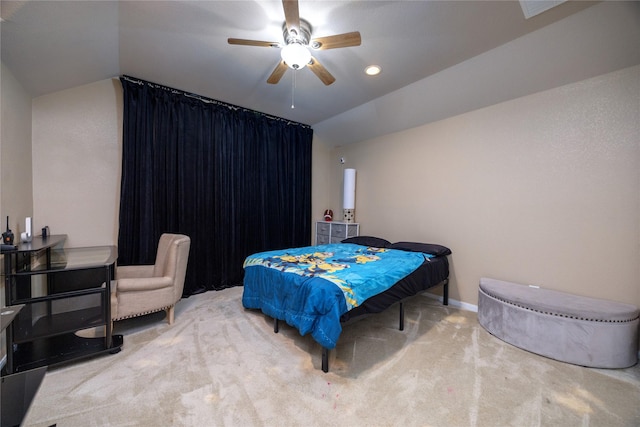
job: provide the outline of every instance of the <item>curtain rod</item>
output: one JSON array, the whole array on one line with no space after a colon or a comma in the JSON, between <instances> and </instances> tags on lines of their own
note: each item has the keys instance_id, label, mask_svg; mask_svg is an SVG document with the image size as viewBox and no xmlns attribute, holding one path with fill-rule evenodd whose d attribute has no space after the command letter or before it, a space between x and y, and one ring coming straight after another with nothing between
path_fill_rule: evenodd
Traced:
<instances>
[{"instance_id":1,"label":"curtain rod","mask_svg":"<svg viewBox=\"0 0 640 427\"><path fill-rule=\"evenodd\" d=\"M218 105L233 110L238 110L259 115L272 120L285 122L289 125L302 126L300 127L311 129L310 125L305 124L293 121L283 118L271 115L254 110L242 107L206 97L172 88L140 79L132 77L123 74L120 78L135 84L142 85L147 85L154 88L168 91L173 94L180 94L186 97L198 100L205 103Z\"/></svg>"}]
</instances>

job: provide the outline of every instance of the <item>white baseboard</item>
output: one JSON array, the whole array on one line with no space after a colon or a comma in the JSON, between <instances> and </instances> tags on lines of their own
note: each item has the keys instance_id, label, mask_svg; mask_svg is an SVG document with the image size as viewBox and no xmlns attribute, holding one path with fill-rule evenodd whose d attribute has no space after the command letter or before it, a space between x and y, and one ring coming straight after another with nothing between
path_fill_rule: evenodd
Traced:
<instances>
[{"instance_id":1,"label":"white baseboard","mask_svg":"<svg viewBox=\"0 0 640 427\"><path fill-rule=\"evenodd\" d=\"M477 305L475 305L456 300L449 297L448 302L449 306L450 306L468 311L475 312L477 313L478 309ZM424 295L434 299L440 300L438 301L443 302L443 297L425 291Z\"/></svg>"}]
</instances>

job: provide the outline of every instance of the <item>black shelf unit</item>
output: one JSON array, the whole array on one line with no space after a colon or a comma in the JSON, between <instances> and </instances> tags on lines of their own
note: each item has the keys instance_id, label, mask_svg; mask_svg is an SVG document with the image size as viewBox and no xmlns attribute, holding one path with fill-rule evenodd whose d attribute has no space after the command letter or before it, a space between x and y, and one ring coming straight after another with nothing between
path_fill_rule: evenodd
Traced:
<instances>
[{"instance_id":1,"label":"black shelf unit","mask_svg":"<svg viewBox=\"0 0 640 427\"><path fill-rule=\"evenodd\" d=\"M3 251L5 266L5 295L7 305L21 304L22 308L6 331L7 346L7 359L2 374L7 375L28 371L37 368L60 365L73 361L107 353L118 353L122 345L122 336L113 336L111 331L110 290L114 274L117 252L115 247L109 246L78 248L64 248L66 235L53 235L46 238L34 237L32 242L19 244L14 250Z\"/></svg>"},{"instance_id":2,"label":"black shelf unit","mask_svg":"<svg viewBox=\"0 0 640 427\"><path fill-rule=\"evenodd\" d=\"M47 338L76 332L78 329L78 324L81 323L84 329L104 325L103 314L99 307L93 307L85 309L72 311L64 313L51 315L40 318L32 325L26 325L14 324L13 337L13 344L18 345L40 338Z\"/></svg>"},{"instance_id":3,"label":"black shelf unit","mask_svg":"<svg viewBox=\"0 0 640 427\"><path fill-rule=\"evenodd\" d=\"M76 361L97 356L103 354L110 354L118 352L122 344L122 335L117 335L113 337L113 346L108 348L104 346L104 338L92 338L80 337L73 333L65 334L42 338L35 339L20 345L14 350L14 363L20 368L18 372L23 372L44 366L51 367L65 364L72 360Z\"/></svg>"}]
</instances>

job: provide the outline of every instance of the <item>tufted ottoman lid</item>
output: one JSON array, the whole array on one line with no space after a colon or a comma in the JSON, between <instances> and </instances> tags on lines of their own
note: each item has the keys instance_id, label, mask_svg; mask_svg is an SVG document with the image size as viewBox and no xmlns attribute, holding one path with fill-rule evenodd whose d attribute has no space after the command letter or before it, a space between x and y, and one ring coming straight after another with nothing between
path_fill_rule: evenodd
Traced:
<instances>
[{"instance_id":1,"label":"tufted ottoman lid","mask_svg":"<svg viewBox=\"0 0 640 427\"><path fill-rule=\"evenodd\" d=\"M585 320L607 322L628 322L637 319L640 315L640 310L634 305L612 301L587 297L531 286L524 285L488 278L480 278L480 289L486 294L492 297L524 308L549 314Z\"/></svg>"}]
</instances>

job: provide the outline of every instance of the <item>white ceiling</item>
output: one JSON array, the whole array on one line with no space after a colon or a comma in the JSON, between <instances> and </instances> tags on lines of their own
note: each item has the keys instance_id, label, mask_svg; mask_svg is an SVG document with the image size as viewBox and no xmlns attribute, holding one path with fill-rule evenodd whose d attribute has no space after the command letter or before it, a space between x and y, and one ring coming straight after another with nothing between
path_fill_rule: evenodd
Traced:
<instances>
[{"instance_id":1,"label":"white ceiling","mask_svg":"<svg viewBox=\"0 0 640 427\"><path fill-rule=\"evenodd\" d=\"M313 52L315 56L335 77L337 82L327 87L307 68L296 73L295 108L291 108L293 71L289 70L277 86L265 83L279 60L279 51L273 48L234 46L227 44L228 37L281 42L284 16L281 1L2 1L1 33L2 61L29 93L35 97L124 74L307 124L314 125L453 66L591 6L593 2L569 1L527 20L518 1L320 1L300 0L300 16L310 22L313 28L312 38L358 30L362 37L362 46ZM370 64L382 65L382 75L367 78L363 69Z\"/></svg>"}]
</instances>

